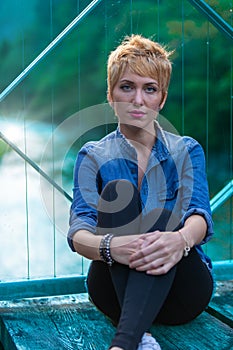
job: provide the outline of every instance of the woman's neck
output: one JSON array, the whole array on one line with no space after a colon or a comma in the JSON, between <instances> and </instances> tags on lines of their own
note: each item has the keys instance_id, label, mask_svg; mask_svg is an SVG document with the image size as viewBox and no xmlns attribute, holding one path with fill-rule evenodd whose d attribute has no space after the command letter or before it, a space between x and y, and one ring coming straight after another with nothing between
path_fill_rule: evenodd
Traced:
<instances>
[{"instance_id":1,"label":"woman's neck","mask_svg":"<svg viewBox=\"0 0 233 350\"><path fill-rule=\"evenodd\" d=\"M156 138L156 131L154 126L152 130L148 131L144 129L130 125L122 124L119 125L121 133L127 138L137 150L144 149L151 150L155 142Z\"/></svg>"}]
</instances>

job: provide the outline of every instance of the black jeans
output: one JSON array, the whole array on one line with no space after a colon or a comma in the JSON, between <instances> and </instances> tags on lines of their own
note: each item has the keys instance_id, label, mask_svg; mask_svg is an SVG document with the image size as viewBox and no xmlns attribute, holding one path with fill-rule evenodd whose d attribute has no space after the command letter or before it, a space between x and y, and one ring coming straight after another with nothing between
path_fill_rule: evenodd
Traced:
<instances>
[{"instance_id":1,"label":"black jeans","mask_svg":"<svg viewBox=\"0 0 233 350\"><path fill-rule=\"evenodd\" d=\"M88 292L91 299L98 309L108 316L117 327L115 336L110 347L118 346L126 350L135 350L144 332L149 330L153 323L160 323L170 325L176 325L188 322L195 318L207 307L213 292L213 279L207 267L201 260L195 248L193 248L188 256L184 258L166 274L157 276L149 275L143 272L139 272L119 263L114 263L111 268L101 261L93 261L90 266L87 281ZM100 199L98 222L98 233L105 233L111 227L111 232L123 234L125 229L128 231L134 229L134 233L143 233L142 229L148 225L140 219L141 208L139 192L134 188L132 194L132 184L129 184L132 201L126 207L118 211L106 213L102 210L101 200ZM158 216L155 210L156 223L146 232L151 232L157 229L164 231L172 214L164 210ZM119 182L115 181L107 185L102 194L105 203L116 201ZM123 181L123 200L127 200L127 182ZM127 221L134 222L134 228L130 223L127 228ZM149 220L154 217L150 215Z\"/></svg>"}]
</instances>

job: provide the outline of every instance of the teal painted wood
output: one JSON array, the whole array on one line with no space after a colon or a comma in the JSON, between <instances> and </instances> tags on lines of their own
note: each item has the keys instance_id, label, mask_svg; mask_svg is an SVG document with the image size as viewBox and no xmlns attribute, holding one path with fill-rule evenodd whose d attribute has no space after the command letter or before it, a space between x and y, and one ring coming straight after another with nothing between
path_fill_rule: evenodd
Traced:
<instances>
[{"instance_id":1,"label":"teal painted wood","mask_svg":"<svg viewBox=\"0 0 233 350\"><path fill-rule=\"evenodd\" d=\"M86 276L68 276L66 277L61 277L44 279L34 280L29 280L10 282L0 282L0 300L7 300L31 297L53 296L58 295L62 295L82 293L86 291L85 282ZM222 261L214 263L214 275L218 281L229 280L233 280L233 261Z\"/></svg>"},{"instance_id":2,"label":"teal painted wood","mask_svg":"<svg viewBox=\"0 0 233 350\"><path fill-rule=\"evenodd\" d=\"M171 350L175 349L184 350L233 350L233 329L227 326L205 312L193 321L187 324L180 326L160 326L152 328L152 333L161 345L162 350Z\"/></svg>"},{"instance_id":3,"label":"teal painted wood","mask_svg":"<svg viewBox=\"0 0 233 350\"><path fill-rule=\"evenodd\" d=\"M8 300L24 298L41 297L46 296L61 295L74 294L86 292L85 282L86 276L78 276L74 277L70 276L68 277L58 278L54 278L35 280L27 280L15 282L0 282L0 300Z\"/></svg>"},{"instance_id":4,"label":"teal painted wood","mask_svg":"<svg viewBox=\"0 0 233 350\"><path fill-rule=\"evenodd\" d=\"M106 318L95 309L89 302L86 294L80 294L71 296L22 300L17 302L5 302L1 303L0 312L5 329L5 337L2 341L5 350L25 349L26 350L39 350L52 349L56 350L69 349L106 350L114 333L114 329ZM12 338L15 345L9 344Z\"/></svg>"},{"instance_id":5,"label":"teal painted wood","mask_svg":"<svg viewBox=\"0 0 233 350\"><path fill-rule=\"evenodd\" d=\"M233 280L233 260L227 260L223 261L219 261L213 262L213 272L217 281L222 281Z\"/></svg>"},{"instance_id":6,"label":"teal painted wood","mask_svg":"<svg viewBox=\"0 0 233 350\"><path fill-rule=\"evenodd\" d=\"M216 291L208 309L208 312L215 317L216 317L233 328L233 281L226 281L222 282L218 282L216 287Z\"/></svg>"},{"instance_id":7,"label":"teal painted wood","mask_svg":"<svg viewBox=\"0 0 233 350\"><path fill-rule=\"evenodd\" d=\"M60 350L65 349L70 350L74 349L83 350L106 350L110 342L115 330L111 323L88 301L87 294L79 294L69 296L27 299L15 301L5 301L0 303L1 329L2 340L5 350L43 350L48 349ZM205 312L195 320L188 324L180 326L163 326L159 325L152 328L152 333L160 343L163 350L211 350L215 349L228 350L233 350L233 329L207 313Z\"/></svg>"},{"instance_id":8,"label":"teal painted wood","mask_svg":"<svg viewBox=\"0 0 233 350\"><path fill-rule=\"evenodd\" d=\"M17 350L17 346L14 343L14 341L8 332L6 328L2 319L0 319L0 336L1 344L0 349L3 350L9 349L10 350ZM4 344L4 348L3 346Z\"/></svg>"}]
</instances>

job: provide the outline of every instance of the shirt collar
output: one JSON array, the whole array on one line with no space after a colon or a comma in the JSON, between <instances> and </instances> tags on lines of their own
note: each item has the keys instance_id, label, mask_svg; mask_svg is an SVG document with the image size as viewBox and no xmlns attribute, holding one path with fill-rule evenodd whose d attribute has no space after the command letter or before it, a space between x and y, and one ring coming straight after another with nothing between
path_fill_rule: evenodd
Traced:
<instances>
[{"instance_id":1,"label":"shirt collar","mask_svg":"<svg viewBox=\"0 0 233 350\"><path fill-rule=\"evenodd\" d=\"M168 158L169 154L168 147L168 142L164 131L156 119L154 124L156 131L156 140L154 146L152 147L152 151L153 159L155 156L159 162L164 160ZM117 138L121 138L122 142L120 144L122 151L127 153L134 157L136 157L136 151L135 149L127 138L122 134L118 125L116 132L116 134Z\"/></svg>"}]
</instances>

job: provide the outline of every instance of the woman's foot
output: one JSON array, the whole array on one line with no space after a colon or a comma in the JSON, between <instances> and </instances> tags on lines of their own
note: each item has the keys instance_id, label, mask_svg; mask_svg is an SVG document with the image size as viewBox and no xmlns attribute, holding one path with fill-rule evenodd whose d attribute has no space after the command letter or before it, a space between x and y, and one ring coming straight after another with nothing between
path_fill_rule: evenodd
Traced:
<instances>
[{"instance_id":1,"label":"woman's foot","mask_svg":"<svg viewBox=\"0 0 233 350\"><path fill-rule=\"evenodd\" d=\"M138 346L137 350L161 350L161 348L158 342L152 336L152 335L145 333L142 338L141 341Z\"/></svg>"}]
</instances>

